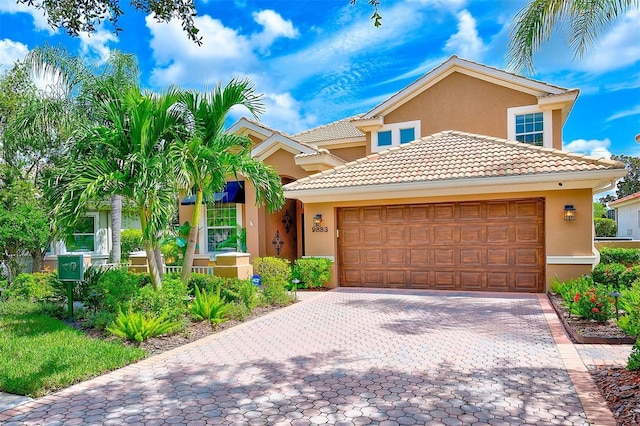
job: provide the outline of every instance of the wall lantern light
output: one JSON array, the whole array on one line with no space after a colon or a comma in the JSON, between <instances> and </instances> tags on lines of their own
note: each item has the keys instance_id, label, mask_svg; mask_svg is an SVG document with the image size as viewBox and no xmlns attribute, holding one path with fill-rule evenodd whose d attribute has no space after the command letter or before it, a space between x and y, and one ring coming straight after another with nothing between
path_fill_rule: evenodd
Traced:
<instances>
[{"instance_id":1,"label":"wall lantern light","mask_svg":"<svg viewBox=\"0 0 640 426\"><path fill-rule=\"evenodd\" d=\"M322 223L322 215L320 214L316 214L313 218L313 222L314 226L320 226Z\"/></svg>"},{"instance_id":2,"label":"wall lantern light","mask_svg":"<svg viewBox=\"0 0 640 426\"><path fill-rule=\"evenodd\" d=\"M573 205L565 205L564 208L564 220L567 221L574 221L575 219L576 210Z\"/></svg>"}]
</instances>

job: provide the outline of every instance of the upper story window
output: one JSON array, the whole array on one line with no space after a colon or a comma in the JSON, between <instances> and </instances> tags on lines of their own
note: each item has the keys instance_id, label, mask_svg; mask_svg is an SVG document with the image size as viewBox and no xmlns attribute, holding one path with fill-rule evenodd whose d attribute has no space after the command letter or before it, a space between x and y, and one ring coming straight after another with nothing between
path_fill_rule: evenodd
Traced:
<instances>
[{"instance_id":1,"label":"upper story window","mask_svg":"<svg viewBox=\"0 0 640 426\"><path fill-rule=\"evenodd\" d=\"M236 231L238 223L238 212L236 203L223 203L217 202L207 206L206 215L206 240L208 252L218 252L227 249L236 250Z\"/></svg>"},{"instance_id":2,"label":"upper story window","mask_svg":"<svg viewBox=\"0 0 640 426\"><path fill-rule=\"evenodd\" d=\"M544 136L543 129L544 131L543 112L537 112L539 113L520 114L515 116L516 123L515 136L517 141L528 143L538 146L543 146Z\"/></svg>"},{"instance_id":3,"label":"upper story window","mask_svg":"<svg viewBox=\"0 0 640 426\"><path fill-rule=\"evenodd\" d=\"M372 132L372 152L380 151L389 147L396 146L413 141L420 135L421 129L421 122L419 120L405 122L386 124L377 131Z\"/></svg>"},{"instance_id":4,"label":"upper story window","mask_svg":"<svg viewBox=\"0 0 640 426\"><path fill-rule=\"evenodd\" d=\"M507 111L507 139L513 140L537 146L553 148L552 115L551 111L543 111L536 105L533 106L529 106L510 108Z\"/></svg>"},{"instance_id":5,"label":"upper story window","mask_svg":"<svg viewBox=\"0 0 640 426\"><path fill-rule=\"evenodd\" d=\"M65 241L66 250L69 252L96 252L96 239L97 219L97 215L88 215L79 218L74 227L73 233Z\"/></svg>"}]
</instances>

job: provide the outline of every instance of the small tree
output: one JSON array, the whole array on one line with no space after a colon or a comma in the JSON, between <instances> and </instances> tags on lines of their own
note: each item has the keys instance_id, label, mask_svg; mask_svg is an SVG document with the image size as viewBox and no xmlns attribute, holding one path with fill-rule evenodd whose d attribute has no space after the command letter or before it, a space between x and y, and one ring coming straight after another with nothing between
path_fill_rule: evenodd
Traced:
<instances>
[{"instance_id":1,"label":"small tree","mask_svg":"<svg viewBox=\"0 0 640 426\"><path fill-rule=\"evenodd\" d=\"M30 254L35 258L35 254L39 253L48 245L50 233L48 213L40 205L34 194L33 186L27 181L14 181L0 189L0 261L6 265L9 271L9 280L18 275L26 266L24 261L25 255Z\"/></svg>"}]
</instances>

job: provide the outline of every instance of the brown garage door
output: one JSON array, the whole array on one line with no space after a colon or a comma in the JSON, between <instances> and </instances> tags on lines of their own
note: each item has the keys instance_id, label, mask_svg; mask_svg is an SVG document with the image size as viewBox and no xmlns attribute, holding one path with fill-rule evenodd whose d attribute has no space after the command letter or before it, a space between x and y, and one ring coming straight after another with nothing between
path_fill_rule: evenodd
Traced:
<instances>
[{"instance_id":1,"label":"brown garage door","mask_svg":"<svg viewBox=\"0 0 640 426\"><path fill-rule=\"evenodd\" d=\"M341 286L357 286L502 291L542 292L544 280L544 199L513 200L342 208L338 209L338 225L339 277Z\"/></svg>"}]
</instances>

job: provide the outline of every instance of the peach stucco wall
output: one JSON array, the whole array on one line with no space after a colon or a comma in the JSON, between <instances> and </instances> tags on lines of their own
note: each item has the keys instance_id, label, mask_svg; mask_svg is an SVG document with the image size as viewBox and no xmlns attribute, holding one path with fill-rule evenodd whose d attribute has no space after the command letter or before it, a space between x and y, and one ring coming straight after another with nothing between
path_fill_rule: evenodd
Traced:
<instances>
[{"instance_id":1,"label":"peach stucco wall","mask_svg":"<svg viewBox=\"0 0 640 426\"><path fill-rule=\"evenodd\" d=\"M545 248L547 256L592 256L593 235L591 218L592 194L590 188L581 190L564 190L541 192L517 192L497 194L484 194L449 197L423 197L404 200L392 199L367 202L315 203L305 203L305 254L311 256L330 256L334 258L333 279L329 286L338 286L337 278L337 245L336 234L337 208L351 206L432 203L458 201L478 201L496 199L507 199L541 197L545 199ZM546 285L556 279L566 279L590 272L590 265L546 265ZM573 204L577 212L575 222L564 222L563 209L566 204ZM328 228L328 232L312 232L312 217L321 213L323 217L323 226Z\"/></svg>"},{"instance_id":2,"label":"peach stucco wall","mask_svg":"<svg viewBox=\"0 0 640 426\"><path fill-rule=\"evenodd\" d=\"M421 136L424 137L443 130L456 130L503 138L507 138L507 108L537 104L537 97L527 94L459 73L456 71L384 117L385 124L415 120L421 120Z\"/></svg>"},{"instance_id":3,"label":"peach stucco wall","mask_svg":"<svg viewBox=\"0 0 640 426\"><path fill-rule=\"evenodd\" d=\"M364 146L356 146L358 147L344 148L340 148L330 149L330 153L340 158L349 162L367 156L367 148Z\"/></svg>"}]
</instances>

